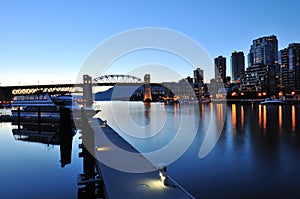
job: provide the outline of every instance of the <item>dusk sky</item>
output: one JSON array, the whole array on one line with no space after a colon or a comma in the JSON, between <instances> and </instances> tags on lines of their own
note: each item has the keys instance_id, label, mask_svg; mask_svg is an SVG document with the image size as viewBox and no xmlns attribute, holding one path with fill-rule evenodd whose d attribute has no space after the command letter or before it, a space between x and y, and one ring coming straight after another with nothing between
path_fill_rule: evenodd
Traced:
<instances>
[{"instance_id":1,"label":"dusk sky","mask_svg":"<svg viewBox=\"0 0 300 199\"><path fill-rule=\"evenodd\" d=\"M31 0L0 0L0 24L1 28L0 35L0 85L13 85L35 83L55 83L59 82L70 83L75 79L82 64L93 49L106 39L121 32L136 28L153 27L168 28L183 33L198 42L208 53L211 58L221 55L227 57L227 75L230 75L230 57L232 50L243 51L247 57L252 40L262 36L277 35L279 42L279 49L285 48L290 43L300 42L300 30L298 13L300 6L300 2L292 0L281 1L277 0L255 0L249 1L227 0L212 0L208 1L194 0L180 1L168 0L160 1L156 0L148 1L135 0L121 1L109 1L99 0L81 1L77 0L67 1L53 0L49 1ZM209 72L205 71L205 79L209 80L213 73L213 69ZM183 76L192 75L190 67ZM126 72L126 68L122 68L121 72Z\"/></svg>"}]
</instances>

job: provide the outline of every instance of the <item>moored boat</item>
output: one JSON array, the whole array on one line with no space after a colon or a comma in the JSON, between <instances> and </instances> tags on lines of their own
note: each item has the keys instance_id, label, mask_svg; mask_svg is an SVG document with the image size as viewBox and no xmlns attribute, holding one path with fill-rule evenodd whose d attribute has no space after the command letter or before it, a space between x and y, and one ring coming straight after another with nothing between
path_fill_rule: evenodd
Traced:
<instances>
[{"instance_id":1,"label":"moored boat","mask_svg":"<svg viewBox=\"0 0 300 199\"><path fill-rule=\"evenodd\" d=\"M59 121L60 117L60 109L63 107L72 110L77 107L80 109L79 105L74 105L72 102L72 96L68 95L55 96L51 97L48 93L37 93L33 94L19 95L14 96L11 111L13 120L17 119L24 120L29 122L33 122L38 120L49 121Z\"/></svg>"},{"instance_id":2,"label":"moored boat","mask_svg":"<svg viewBox=\"0 0 300 199\"><path fill-rule=\"evenodd\" d=\"M265 105L281 105L286 104L286 101L282 99L276 99L266 98L265 100L260 103L260 104Z\"/></svg>"}]
</instances>

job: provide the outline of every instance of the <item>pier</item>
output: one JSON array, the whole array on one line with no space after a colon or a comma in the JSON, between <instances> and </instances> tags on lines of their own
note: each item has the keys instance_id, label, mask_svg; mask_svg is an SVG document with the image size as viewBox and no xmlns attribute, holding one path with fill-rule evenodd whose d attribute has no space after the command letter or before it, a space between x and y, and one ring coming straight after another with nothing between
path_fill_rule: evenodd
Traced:
<instances>
[{"instance_id":1,"label":"pier","mask_svg":"<svg viewBox=\"0 0 300 199\"><path fill-rule=\"evenodd\" d=\"M153 164L136 149L123 138L104 121L98 118L87 118L86 123L83 127L82 138L84 144L84 139L91 139L94 144L93 151L88 152L83 143L83 153L88 153L89 160L93 156L99 157L104 153L109 152L109 156L114 154L114 149L103 145L101 141L105 137L111 141L118 147L130 152L136 153L135 159L128 160L128 164L135 168L139 167L142 171L144 166L149 166L154 168L153 171L145 173L142 172L138 173L129 173L111 168L98 160L100 158L94 158L94 167L91 171L91 168L87 169L91 164L84 166L85 174L80 174L78 180L78 185L82 186L80 195L85 195L85 197L95 197L95 191L90 191L91 186L99 188L98 193L100 193L99 198L115 199L122 198L141 199L139 198L149 199L181 198L191 199L195 198L166 173L166 167L162 166L162 167ZM118 161L117 156L113 156L112 161ZM139 161L139 164L133 164ZM90 190L89 194L87 190ZM101 188L99 185L104 187Z\"/></svg>"}]
</instances>

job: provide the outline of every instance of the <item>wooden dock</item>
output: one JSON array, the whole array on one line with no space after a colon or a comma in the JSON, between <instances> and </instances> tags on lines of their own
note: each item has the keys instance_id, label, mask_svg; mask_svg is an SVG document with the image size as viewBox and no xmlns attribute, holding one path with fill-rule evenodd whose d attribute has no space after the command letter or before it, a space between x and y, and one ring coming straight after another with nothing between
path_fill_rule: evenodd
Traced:
<instances>
[{"instance_id":1,"label":"wooden dock","mask_svg":"<svg viewBox=\"0 0 300 199\"><path fill-rule=\"evenodd\" d=\"M88 122L94 134L95 151L94 152L97 157L96 166L100 172L104 187L105 198L110 199L130 198L131 199L165 199L169 198L176 199L193 199L194 197L189 193L169 176L165 173L161 177L157 165L154 165L116 132L110 127L104 123L104 125L98 125L103 123L103 121L92 117ZM137 170L137 173L133 173L117 170L110 167L99 161L101 157L100 156L106 153L111 157L112 161L118 161L118 155L112 156L114 154L114 150L109 146L103 146L103 142L100 141L106 138L105 137L112 141L117 146L125 150L126 150L137 154L131 159L126 161L127 165ZM140 171L149 166L153 168L153 170L145 173ZM164 167L162 171L166 171ZM138 162L138 164L134 163Z\"/></svg>"}]
</instances>

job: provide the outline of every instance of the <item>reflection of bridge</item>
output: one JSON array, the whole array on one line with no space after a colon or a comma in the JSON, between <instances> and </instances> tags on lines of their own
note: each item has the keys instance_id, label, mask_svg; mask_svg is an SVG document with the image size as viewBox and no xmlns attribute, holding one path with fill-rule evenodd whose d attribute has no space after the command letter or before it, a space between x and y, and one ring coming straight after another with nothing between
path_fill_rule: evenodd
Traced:
<instances>
[{"instance_id":1,"label":"reflection of bridge","mask_svg":"<svg viewBox=\"0 0 300 199\"><path fill-rule=\"evenodd\" d=\"M0 87L0 104L6 102L10 102L12 98L13 95L24 94L29 94L34 93L39 91L42 92L47 92L52 94L59 93L83 93L83 84L81 83L77 83L75 84L62 84L40 85L30 85L14 86L10 86ZM92 82L90 82L93 87L98 86L113 86L117 84L120 85L143 85L143 83L141 79L137 77L129 75L103 75L103 76L95 78Z\"/></svg>"}]
</instances>

